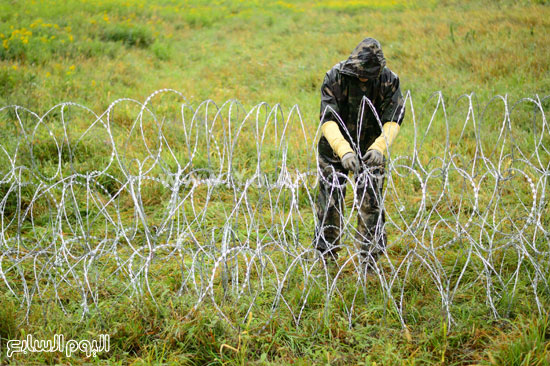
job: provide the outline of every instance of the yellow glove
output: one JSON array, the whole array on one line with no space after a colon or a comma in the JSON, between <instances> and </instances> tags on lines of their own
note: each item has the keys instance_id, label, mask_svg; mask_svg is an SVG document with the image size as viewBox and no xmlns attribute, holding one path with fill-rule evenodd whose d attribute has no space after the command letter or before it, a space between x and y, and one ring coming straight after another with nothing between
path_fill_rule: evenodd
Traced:
<instances>
[{"instance_id":1,"label":"yellow glove","mask_svg":"<svg viewBox=\"0 0 550 366\"><path fill-rule=\"evenodd\" d=\"M324 136L335 153L342 159L345 154L351 152L353 153L353 150L348 142L344 137L340 131L337 123L333 121L326 121L321 127L322 132Z\"/></svg>"},{"instance_id":2,"label":"yellow glove","mask_svg":"<svg viewBox=\"0 0 550 366\"><path fill-rule=\"evenodd\" d=\"M382 128L382 133L367 150L376 150L385 155L387 154L387 148L391 146L397 135L400 129L400 125L395 122L386 122Z\"/></svg>"}]
</instances>

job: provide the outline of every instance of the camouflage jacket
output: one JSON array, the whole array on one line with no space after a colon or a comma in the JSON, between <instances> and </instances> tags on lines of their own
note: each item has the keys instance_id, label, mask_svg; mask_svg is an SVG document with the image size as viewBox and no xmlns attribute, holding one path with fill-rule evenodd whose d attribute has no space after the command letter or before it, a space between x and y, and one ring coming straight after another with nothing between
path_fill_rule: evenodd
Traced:
<instances>
[{"instance_id":1,"label":"camouflage jacket","mask_svg":"<svg viewBox=\"0 0 550 366\"><path fill-rule=\"evenodd\" d=\"M332 120L337 122L343 135L353 148L362 155L381 133L380 124L391 121L401 124L405 111L404 101L400 88L398 76L385 66L386 63L379 42L371 38L365 38L354 50L348 59L337 64L326 73L321 89L321 104L320 119L321 123ZM319 153L325 156L334 158L332 149L325 138L321 137L319 144ZM368 104L363 98L366 97L375 109L376 115ZM369 79L365 82L360 81L359 77Z\"/></svg>"}]
</instances>

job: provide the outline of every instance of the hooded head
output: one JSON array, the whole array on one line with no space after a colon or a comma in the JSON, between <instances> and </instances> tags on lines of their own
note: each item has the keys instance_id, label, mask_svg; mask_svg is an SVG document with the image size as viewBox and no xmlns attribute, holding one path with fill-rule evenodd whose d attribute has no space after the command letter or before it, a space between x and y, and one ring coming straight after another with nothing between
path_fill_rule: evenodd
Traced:
<instances>
[{"instance_id":1,"label":"hooded head","mask_svg":"<svg viewBox=\"0 0 550 366\"><path fill-rule=\"evenodd\" d=\"M342 73L354 76L360 78L372 79L377 78L385 67L386 63L381 47L380 43L376 40L372 38L365 38L353 51L342 67Z\"/></svg>"}]
</instances>

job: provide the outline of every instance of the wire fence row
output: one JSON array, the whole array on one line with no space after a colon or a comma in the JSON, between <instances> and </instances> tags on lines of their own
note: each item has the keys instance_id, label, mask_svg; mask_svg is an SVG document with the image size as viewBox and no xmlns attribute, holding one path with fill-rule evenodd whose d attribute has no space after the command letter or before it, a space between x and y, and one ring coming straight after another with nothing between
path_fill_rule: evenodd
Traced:
<instances>
[{"instance_id":1,"label":"wire fence row","mask_svg":"<svg viewBox=\"0 0 550 366\"><path fill-rule=\"evenodd\" d=\"M355 238L358 197L354 195L355 180L349 177L346 183L350 187L342 217L341 255L337 262L325 263L312 246L316 217L318 124L303 116L298 105L288 110L263 103L248 109L235 100L219 105L207 100L194 108L177 90L158 90L143 102L120 98L99 115L81 104L63 103L40 115L17 105L0 108L0 291L14 297L28 314L38 306L58 306L67 314L84 317L107 296L149 297L159 304L165 293L190 299L189 314L204 308L213 309L230 324L238 328L254 311L268 313L267 326L278 313L289 313L297 327L310 307L321 307L326 317L337 312L347 318L351 326L361 308L381 293L386 307L405 328L409 320L411 294L425 285L438 300L449 327L455 323L454 312L468 294L483 292L484 307L496 318L507 316L521 297L541 313L547 313L550 263L549 212L547 194L550 175L550 129L547 118L550 97L524 98L512 104L507 96L499 96L481 105L473 94L465 95L448 106L441 93L433 93L416 111L411 92L406 93L407 117L393 150L389 150L382 200L386 213L387 250L372 270L361 265Z\"/></svg>"}]
</instances>

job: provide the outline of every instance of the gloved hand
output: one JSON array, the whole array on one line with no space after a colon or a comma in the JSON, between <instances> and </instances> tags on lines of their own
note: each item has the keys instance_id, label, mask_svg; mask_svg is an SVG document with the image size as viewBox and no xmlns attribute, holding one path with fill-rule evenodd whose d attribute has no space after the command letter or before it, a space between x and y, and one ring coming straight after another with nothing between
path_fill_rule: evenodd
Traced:
<instances>
[{"instance_id":1,"label":"gloved hand","mask_svg":"<svg viewBox=\"0 0 550 366\"><path fill-rule=\"evenodd\" d=\"M355 174L358 170L360 165L359 160L354 152L347 152L341 159L341 160L343 167L347 170L352 170Z\"/></svg>"},{"instance_id":2,"label":"gloved hand","mask_svg":"<svg viewBox=\"0 0 550 366\"><path fill-rule=\"evenodd\" d=\"M400 125L396 122L391 121L385 123L382 128L382 133L374 142L368 149L367 153L365 156L367 165L383 165L383 155L387 153L388 146L391 146L397 135L400 129ZM374 157L372 155L378 155Z\"/></svg>"},{"instance_id":3,"label":"gloved hand","mask_svg":"<svg viewBox=\"0 0 550 366\"><path fill-rule=\"evenodd\" d=\"M369 149L365 155L365 162L367 166L382 166L384 161L384 157L382 153L379 151L375 149L371 149L370 151Z\"/></svg>"}]
</instances>

